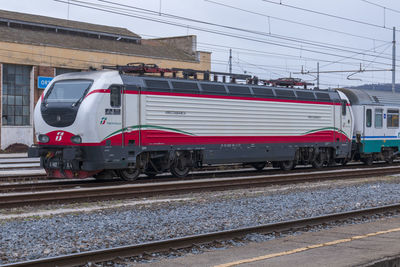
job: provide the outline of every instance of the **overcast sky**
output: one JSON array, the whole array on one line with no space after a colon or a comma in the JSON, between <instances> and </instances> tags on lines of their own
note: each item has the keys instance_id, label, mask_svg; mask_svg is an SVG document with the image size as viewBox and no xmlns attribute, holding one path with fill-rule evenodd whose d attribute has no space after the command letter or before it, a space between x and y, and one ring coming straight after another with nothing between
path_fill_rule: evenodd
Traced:
<instances>
[{"instance_id":1,"label":"overcast sky","mask_svg":"<svg viewBox=\"0 0 400 267\"><path fill-rule=\"evenodd\" d=\"M79 3L85 2L108 6L98 8L130 15L117 14L72 5L79 2L71 0L69 5L52 0L20 0L16 1L0 0L0 9L49 16L92 23L123 27L146 38L177 36L191 34L198 35L198 50L208 51L212 52L212 70L217 71L228 71L229 49L233 50L233 72L240 73L244 72L267 79L291 76L314 82L315 77L310 75L293 74L301 71L302 65L304 70L316 71L317 62L320 62L320 71L343 70L357 70L361 68L369 70L378 70L391 69L392 39L392 27L400 28L400 1L388 0L367 0L372 3L387 7L386 9L371 4L363 0L267 0L160 0L111 0L107 1L83 0ZM320 77L321 87L353 85L368 83L391 83L392 73L387 71L357 73L349 77L357 80L346 79L351 73L322 73ZM298 8L311 10L353 20L351 21L301 10ZM208 24L172 18L168 15L174 15L204 22ZM158 12L155 14L132 8L140 8ZM398 69L396 81L400 82L400 67ZM122 4L128 6L112 5L112 3ZM148 20L162 20L163 23ZM279 2L285 5L271 4ZM400 40L400 32L396 33Z\"/></svg>"}]
</instances>

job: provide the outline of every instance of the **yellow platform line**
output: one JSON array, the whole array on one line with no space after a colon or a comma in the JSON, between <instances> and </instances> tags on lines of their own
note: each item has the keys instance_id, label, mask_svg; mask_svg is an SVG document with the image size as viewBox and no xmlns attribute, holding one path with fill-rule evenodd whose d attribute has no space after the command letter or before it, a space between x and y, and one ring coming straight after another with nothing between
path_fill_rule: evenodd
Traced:
<instances>
[{"instance_id":1,"label":"yellow platform line","mask_svg":"<svg viewBox=\"0 0 400 267\"><path fill-rule=\"evenodd\" d=\"M316 244L308 246L287 251L270 254L265 255L261 256L237 261L218 265L215 265L215 267L229 267L238 265L248 263L269 259L276 257L282 256L289 255L305 251L317 248L330 246L350 242L356 240L364 239L370 237L391 233L400 231L400 228L391 229L384 231L380 231L363 235L354 236L349 238L332 241L329 242Z\"/></svg>"}]
</instances>

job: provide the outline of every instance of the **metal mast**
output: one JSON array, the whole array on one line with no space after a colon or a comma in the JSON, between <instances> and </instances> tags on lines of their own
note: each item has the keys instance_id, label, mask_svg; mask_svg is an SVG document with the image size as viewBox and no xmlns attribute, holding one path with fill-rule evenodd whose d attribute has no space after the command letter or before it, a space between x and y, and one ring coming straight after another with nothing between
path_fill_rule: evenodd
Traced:
<instances>
[{"instance_id":1,"label":"metal mast","mask_svg":"<svg viewBox=\"0 0 400 267\"><path fill-rule=\"evenodd\" d=\"M395 61L396 55L396 42L395 35L396 29L397 28L393 27L393 40L392 60L392 92L395 93L395 79L396 63L396 59Z\"/></svg>"},{"instance_id":2,"label":"metal mast","mask_svg":"<svg viewBox=\"0 0 400 267\"><path fill-rule=\"evenodd\" d=\"M321 88L320 87L320 75L319 62L317 62L317 89Z\"/></svg>"},{"instance_id":3,"label":"metal mast","mask_svg":"<svg viewBox=\"0 0 400 267\"><path fill-rule=\"evenodd\" d=\"M229 64L229 73L232 74L232 49L230 49Z\"/></svg>"}]
</instances>

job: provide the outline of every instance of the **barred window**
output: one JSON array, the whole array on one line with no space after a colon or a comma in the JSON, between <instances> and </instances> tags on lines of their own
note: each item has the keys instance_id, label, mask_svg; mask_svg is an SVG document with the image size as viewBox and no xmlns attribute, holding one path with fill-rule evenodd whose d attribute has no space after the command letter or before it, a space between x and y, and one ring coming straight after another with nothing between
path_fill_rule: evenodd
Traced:
<instances>
[{"instance_id":1,"label":"barred window","mask_svg":"<svg viewBox=\"0 0 400 267\"><path fill-rule=\"evenodd\" d=\"M5 125L16 125L14 126L30 125L30 76L32 67L28 66L8 64L3 64L2 98L2 124Z\"/></svg>"}]
</instances>

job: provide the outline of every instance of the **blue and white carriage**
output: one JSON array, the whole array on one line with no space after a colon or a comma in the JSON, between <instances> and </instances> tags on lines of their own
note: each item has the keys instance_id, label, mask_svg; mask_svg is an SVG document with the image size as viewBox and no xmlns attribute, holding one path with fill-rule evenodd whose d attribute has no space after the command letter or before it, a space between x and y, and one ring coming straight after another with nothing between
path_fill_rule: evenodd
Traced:
<instances>
[{"instance_id":1,"label":"blue and white carriage","mask_svg":"<svg viewBox=\"0 0 400 267\"><path fill-rule=\"evenodd\" d=\"M392 161L399 151L400 143L399 115L400 105L400 94L385 91L352 89L339 89L349 98L352 108L354 116L353 147L353 151L354 159L363 161L368 164L375 160L384 160L388 162Z\"/></svg>"}]
</instances>

